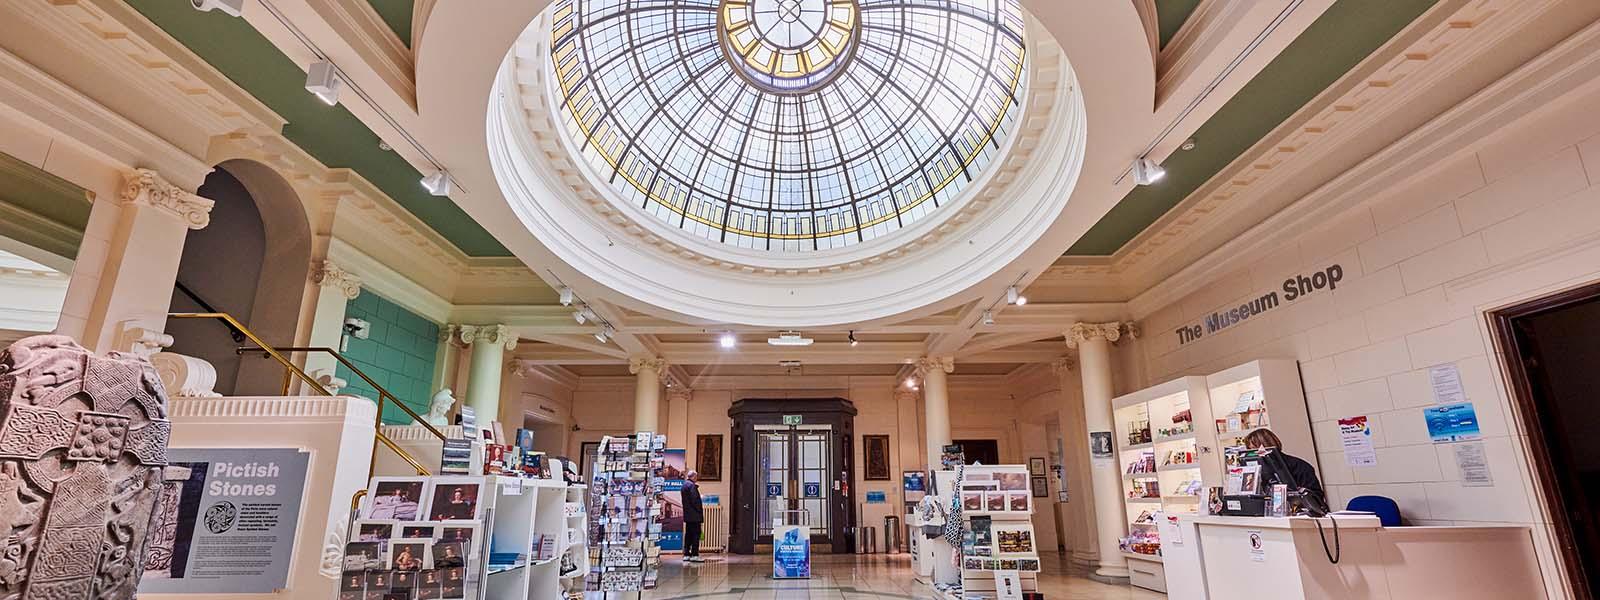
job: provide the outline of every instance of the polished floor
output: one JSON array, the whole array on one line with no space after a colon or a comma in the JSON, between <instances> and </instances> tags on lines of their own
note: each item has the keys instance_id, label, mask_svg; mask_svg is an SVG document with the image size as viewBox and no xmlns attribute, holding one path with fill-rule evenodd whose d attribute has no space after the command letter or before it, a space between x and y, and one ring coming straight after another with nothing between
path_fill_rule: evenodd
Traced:
<instances>
[{"instance_id":1,"label":"polished floor","mask_svg":"<svg viewBox=\"0 0 1600 600\"><path fill-rule=\"evenodd\" d=\"M706 555L707 562L699 565L683 564L677 556L665 556L660 586L643 596L647 600L853 600L876 599L929 600L937 598L933 590L917 580L908 555L818 555L813 558L813 578L809 580L771 580L771 556ZM1041 592L1050 600L1144 600L1165 598L1159 594L1124 586L1104 584L1069 574L1066 562L1047 558L1043 562L1040 577Z\"/></svg>"}]
</instances>

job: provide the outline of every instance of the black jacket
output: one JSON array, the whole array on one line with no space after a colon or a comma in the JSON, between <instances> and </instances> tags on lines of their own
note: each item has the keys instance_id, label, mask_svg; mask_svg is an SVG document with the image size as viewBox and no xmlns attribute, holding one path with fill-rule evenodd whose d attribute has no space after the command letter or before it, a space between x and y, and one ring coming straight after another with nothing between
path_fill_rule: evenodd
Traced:
<instances>
[{"instance_id":1,"label":"black jacket","mask_svg":"<svg viewBox=\"0 0 1600 600\"><path fill-rule=\"evenodd\" d=\"M697 483L686 481L681 491L684 515L684 522L689 523L704 523L704 518L701 495Z\"/></svg>"},{"instance_id":2,"label":"black jacket","mask_svg":"<svg viewBox=\"0 0 1600 600\"><path fill-rule=\"evenodd\" d=\"M1263 461L1263 471L1261 475L1263 483L1263 493L1270 493L1270 486L1274 484L1283 484L1289 486L1289 492L1297 491L1297 486L1315 494L1318 499L1325 499L1326 495L1314 467L1307 461L1280 451Z\"/></svg>"}]
</instances>

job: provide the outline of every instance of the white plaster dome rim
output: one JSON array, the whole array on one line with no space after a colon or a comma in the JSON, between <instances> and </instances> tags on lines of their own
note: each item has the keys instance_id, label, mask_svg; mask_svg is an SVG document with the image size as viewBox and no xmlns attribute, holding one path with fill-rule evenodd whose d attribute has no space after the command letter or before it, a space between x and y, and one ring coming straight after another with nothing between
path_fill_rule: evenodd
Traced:
<instances>
[{"instance_id":1,"label":"white plaster dome rim","mask_svg":"<svg viewBox=\"0 0 1600 600\"><path fill-rule=\"evenodd\" d=\"M553 254L583 276L636 302L641 309L655 308L694 318L763 326L826 326L883 319L944 302L998 274L1038 243L1061 245L1062 241L1043 239L1064 209L1082 167L1086 134L1083 104L1062 51L1030 21L1028 86L1018 130L1006 138L1007 152L961 195L945 219L924 219L882 239L825 253L781 254L750 252L652 227L654 219L617 210L608 185L596 185L586 161L573 157L569 139L556 129L554 99L545 95L529 103L518 88L549 91L539 82L525 81L532 71L541 80L548 72L517 64L518 59L539 59L540 45L518 41L500 68L486 123L489 159L509 206L526 227Z\"/></svg>"}]
</instances>

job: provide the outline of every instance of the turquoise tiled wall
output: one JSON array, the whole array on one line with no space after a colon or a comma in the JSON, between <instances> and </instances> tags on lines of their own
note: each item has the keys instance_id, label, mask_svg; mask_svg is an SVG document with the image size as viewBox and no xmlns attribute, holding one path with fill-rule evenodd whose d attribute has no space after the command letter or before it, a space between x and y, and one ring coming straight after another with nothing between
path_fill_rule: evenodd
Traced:
<instances>
[{"instance_id":1,"label":"turquoise tiled wall","mask_svg":"<svg viewBox=\"0 0 1600 600\"><path fill-rule=\"evenodd\" d=\"M417 413L425 415L433 392L431 388L440 326L412 313L366 289L347 305L346 317L363 319L372 323L368 340L350 338L345 356L392 394L398 397ZM350 383L345 392L378 400L378 394L363 380L340 364L337 375ZM385 423L407 423L411 420L397 408L385 405L383 417Z\"/></svg>"}]
</instances>

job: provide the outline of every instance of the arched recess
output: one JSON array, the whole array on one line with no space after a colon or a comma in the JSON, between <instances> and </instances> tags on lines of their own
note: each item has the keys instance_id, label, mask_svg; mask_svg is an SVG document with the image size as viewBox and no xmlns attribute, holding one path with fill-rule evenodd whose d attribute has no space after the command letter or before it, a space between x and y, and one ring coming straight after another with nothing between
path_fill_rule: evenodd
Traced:
<instances>
[{"instance_id":1,"label":"arched recess","mask_svg":"<svg viewBox=\"0 0 1600 600\"><path fill-rule=\"evenodd\" d=\"M294 345L311 264L312 237L303 202L290 184L272 168L253 160L235 159L220 163L197 192L216 202L209 227L188 234L172 300L174 311L203 310L202 301L216 311L230 313L270 345ZM282 392L283 370L277 363L254 356L240 358L235 349L250 343L236 341L227 328L211 321L170 320L167 329L176 341L171 351L205 359L218 369L217 391L225 395L277 395Z\"/></svg>"}]
</instances>

